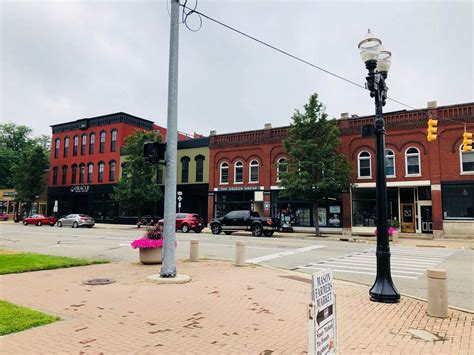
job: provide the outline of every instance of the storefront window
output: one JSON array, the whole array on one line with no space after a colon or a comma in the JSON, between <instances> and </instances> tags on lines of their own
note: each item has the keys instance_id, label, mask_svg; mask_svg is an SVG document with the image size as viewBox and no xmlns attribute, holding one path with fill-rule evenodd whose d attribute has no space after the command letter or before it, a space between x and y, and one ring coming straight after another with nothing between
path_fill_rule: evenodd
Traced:
<instances>
[{"instance_id":1,"label":"storefront window","mask_svg":"<svg viewBox=\"0 0 474 355\"><path fill-rule=\"evenodd\" d=\"M356 227L360 226L367 227L376 226L376 196L375 189L354 189L352 192L352 225Z\"/></svg>"},{"instance_id":2,"label":"storefront window","mask_svg":"<svg viewBox=\"0 0 474 355\"><path fill-rule=\"evenodd\" d=\"M443 216L447 219L453 218L470 219L474 219L474 183L467 184L443 184L442 187L443 209Z\"/></svg>"}]
</instances>

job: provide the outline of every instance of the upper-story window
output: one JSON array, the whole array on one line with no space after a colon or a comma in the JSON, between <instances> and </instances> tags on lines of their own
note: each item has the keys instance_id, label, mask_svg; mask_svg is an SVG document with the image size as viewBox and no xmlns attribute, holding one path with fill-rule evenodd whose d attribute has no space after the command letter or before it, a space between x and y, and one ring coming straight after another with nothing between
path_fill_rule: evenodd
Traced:
<instances>
[{"instance_id":1,"label":"upper-story window","mask_svg":"<svg viewBox=\"0 0 474 355\"><path fill-rule=\"evenodd\" d=\"M79 167L79 183L83 184L84 183L85 171L85 164L83 163L81 163Z\"/></svg>"},{"instance_id":2,"label":"upper-story window","mask_svg":"<svg viewBox=\"0 0 474 355\"><path fill-rule=\"evenodd\" d=\"M186 156L181 158L181 182L183 183L187 183L189 180L189 166L190 158Z\"/></svg>"},{"instance_id":3,"label":"upper-story window","mask_svg":"<svg viewBox=\"0 0 474 355\"><path fill-rule=\"evenodd\" d=\"M94 164L93 163L89 163L88 166L87 181L88 183L92 183L93 177Z\"/></svg>"},{"instance_id":4,"label":"upper-story window","mask_svg":"<svg viewBox=\"0 0 474 355\"><path fill-rule=\"evenodd\" d=\"M124 162L124 163L121 164L121 173L122 179L124 179L128 177L126 169L128 164ZM159 164L157 169L158 170L159 168Z\"/></svg>"},{"instance_id":5,"label":"upper-story window","mask_svg":"<svg viewBox=\"0 0 474 355\"><path fill-rule=\"evenodd\" d=\"M117 135L117 131L116 129L112 129L111 134L111 152L115 152L116 150Z\"/></svg>"},{"instance_id":6,"label":"upper-story window","mask_svg":"<svg viewBox=\"0 0 474 355\"><path fill-rule=\"evenodd\" d=\"M66 185L67 183L67 174L68 166L66 165L65 164L62 168L62 185Z\"/></svg>"},{"instance_id":7,"label":"upper-story window","mask_svg":"<svg viewBox=\"0 0 474 355\"><path fill-rule=\"evenodd\" d=\"M223 162L220 166L220 183L223 184L227 184L229 181L229 165L227 162Z\"/></svg>"},{"instance_id":8,"label":"upper-story window","mask_svg":"<svg viewBox=\"0 0 474 355\"><path fill-rule=\"evenodd\" d=\"M94 154L95 140L95 133L91 133L89 139L89 154Z\"/></svg>"},{"instance_id":9,"label":"upper-story window","mask_svg":"<svg viewBox=\"0 0 474 355\"><path fill-rule=\"evenodd\" d=\"M51 184L56 185L57 185L58 181L58 167L54 167L53 170L53 183Z\"/></svg>"},{"instance_id":10,"label":"upper-story window","mask_svg":"<svg viewBox=\"0 0 474 355\"><path fill-rule=\"evenodd\" d=\"M204 178L204 163L205 157L202 155L198 155L195 157L196 167L196 182L203 182Z\"/></svg>"},{"instance_id":11,"label":"upper-story window","mask_svg":"<svg viewBox=\"0 0 474 355\"><path fill-rule=\"evenodd\" d=\"M106 134L106 132L105 131L101 131L100 134L100 143L99 152L102 153L105 151Z\"/></svg>"},{"instance_id":12,"label":"upper-story window","mask_svg":"<svg viewBox=\"0 0 474 355\"><path fill-rule=\"evenodd\" d=\"M103 182L104 176L105 165L104 162L100 161L98 165L98 182Z\"/></svg>"},{"instance_id":13,"label":"upper-story window","mask_svg":"<svg viewBox=\"0 0 474 355\"><path fill-rule=\"evenodd\" d=\"M113 182L114 180L115 182L115 174L116 166L116 162L117 161L113 160L109 162L109 181Z\"/></svg>"},{"instance_id":14,"label":"upper-story window","mask_svg":"<svg viewBox=\"0 0 474 355\"><path fill-rule=\"evenodd\" d=\"M234 165L234 183L243 183L243 169L244 167L243 162L239 161L236 161Z\"/></svg>"},{"instance_id":15,"label":"upper-story window","mask_svg":"<svg viewBox=\"0 0 474 355\"><path fill-rule=\"evenodd\" d=\"M389 177L394 177L396 176L395 171L395 155L393 151L389 149L387 149L385 155L385 160L386 176Z\"/></svg>"},{"instance_id":16,"label":"upper-story window","mask_svg":"<svg viewBox=\"0 0 474 355\"><path fill-rule=\"evenodd\" d=\"M405 159L406 167L406 175L409 176L418 176L421 174L420 163L420 154L418 149L413 147L406 149Z\"/></svg>"},{"instance_id":17,"label":"upper-story window","mask_svg":"<svg viewBox=\"0 0 474 355\"><path fill-rule=\"evenodd\" d=\"M358 177L361 178L371 178L371 157L370 153L366 151L363 151L359 153L358 158Z\"/></svg>"},{"instance_id":18,"label":"upper-story window","mask_svg":"<svg viewBox=\"0 0 474 355\"><path fill-rule=\"evenodd\" d=\"M81 155L85 155L86 149L87 139L87 135L85 134L83 134L81 138Z\"/></svg>"},{"instance_id":19,"label":"upper-story window","mask_svg":"<svg viewBox=\"0 0 474 355\"><path fill-rule=\"evenodd\" d=\"M54 158L59 158L60 144L60 140L58 137L55 141L55 145Z\"/></svg>"},{"instance_id":20,"label":"upper-story window","mask_svg":"<svg viewBox=\"0 0 474 355\"><path fill-rule=\"evenodd\" d=\"M69 137L65 137L64 141L63 156L66 157L68 156L68 152L70 139Z\"/></svg>"},{"instance_id":21,"label":"upper-story window","mask_svg":"<svg viewBox=\"0 0 474 355\"><path fill-rule=\"evenodd\" d=\"M459 149L460 149L460 157L461 173L468 174L473 174L474 172L474 151L467 152L463 152L462 147L463 149L463 145L462 143Z\"/></svg>"},{"instance_id":22,"label":"upper-story window","mask_svg":"<svg viewBox=\"0 0 474 355\"><path fill-rule=\"evenodd\" d=\"M73 164L71 168L71 182L72 184L76 184L77 174L77 165L75 164Z\"/></svg>"},{"instance_id":23,"label":"upper-story window","mask_svg":"<svg viewBox=\"0 0 474 355\"><path fill-rule=\"evenodd\" d=\"M255 183L259 181L259 163L257 160L253 160L250 162L249 181L251 183Z\"/></svg>"},{"instance_id":24,"label":"upper-story window","mask_svg":"<svg viewBox=\"0 0 474 355\"><path fill-rule=\"evenodd\" d=\"M76 134L73 138L73 156L77 156L78 152L79 138Z\"/></svg>"},{"instance_id":25,"label":"upper-story window","mask_svg":"<svg viewBox=\"0 0 474 355\"><path fill-rule=\"evenodd\" d=\"M280 182L281 180L282 175L286 174L288 169L287 159L283 157L277 160L277 182Z\"/></svg>"}]
</instances>

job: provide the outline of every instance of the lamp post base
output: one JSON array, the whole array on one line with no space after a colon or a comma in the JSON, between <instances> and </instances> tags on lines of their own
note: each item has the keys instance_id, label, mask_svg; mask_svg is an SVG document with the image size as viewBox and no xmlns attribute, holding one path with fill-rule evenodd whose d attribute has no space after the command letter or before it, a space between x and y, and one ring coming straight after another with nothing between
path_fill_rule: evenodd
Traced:
<instances>
[{"instance_id":1,"label":"lamp post base","mask_svg":"<svg viewBox=\"0 0 474 355\"><path fill-rule=\"evenodd\" d=\"M375 302L390 303L398 303L400 299L400 295L395 287L391 278L390 267L390 251L376 251L377 265L377 274L376 279L374 283L369 292L370 296L370 300Z\"/></svg>"}]
</instances>

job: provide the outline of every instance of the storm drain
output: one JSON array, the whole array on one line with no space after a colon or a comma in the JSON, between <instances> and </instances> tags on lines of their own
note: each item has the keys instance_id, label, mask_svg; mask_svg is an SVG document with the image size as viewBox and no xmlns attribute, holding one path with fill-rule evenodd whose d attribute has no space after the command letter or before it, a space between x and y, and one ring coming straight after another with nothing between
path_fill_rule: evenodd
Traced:
<instances>
[{"instance_id":1,"label":"storm drain","mask_svg":"<svg viewBox=\"0 0 474 355\"><path fill-rule=\"evenodd\" d=\"M88 280L83 282L83 284L88 285L105 285L110 284L115 282L115 280L103 278L96 278L98 279L94 279Z\"/></svg>"}]
</instances>

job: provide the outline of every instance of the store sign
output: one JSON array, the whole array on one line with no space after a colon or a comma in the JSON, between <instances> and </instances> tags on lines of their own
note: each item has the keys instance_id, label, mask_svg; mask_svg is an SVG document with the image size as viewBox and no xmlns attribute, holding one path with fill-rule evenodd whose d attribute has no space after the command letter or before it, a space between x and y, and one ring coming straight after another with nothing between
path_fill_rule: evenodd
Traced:
<instances>
[{"instance_id":1,"label":"store sign","mask_svg":"<svg viewBox=\"0 0 474 355\"><path fill-rule=\"evenodd\" d=\"M340 206L330 206L329 209L330 213L340 213Z\"/></svg>"},{"instance_id":2,"label":"store sign","mask_svg":"<svg viewBox=\"0 0 474 355\"><path fill-rule=\"evenodd\" d=\"M76 186L71 186L70 191L74 193L85 193L89 192L90 185L74 185Z\"/></svg>"},{"instance_id":3,"label":"store sign","mask_svg":"<svg viewBox=\"0 0 474 355\"><path fill-rule=\"evenodd\" d=\"M251 191L260 190L260 187L258 186L251 186L247 187L219 187L215 190L218 191Z\"/></svg>"},{"instance_id":4,"label":"store sign","mask_svg":"<svg viewBox=\"0 0 474 355\"><path fill-rule=\"evenodd\" d=\"M17 195L18 194L14 191L6 191L8 192L3 192L3 197L13 197Z\"/></svg>"}]
</instances>

